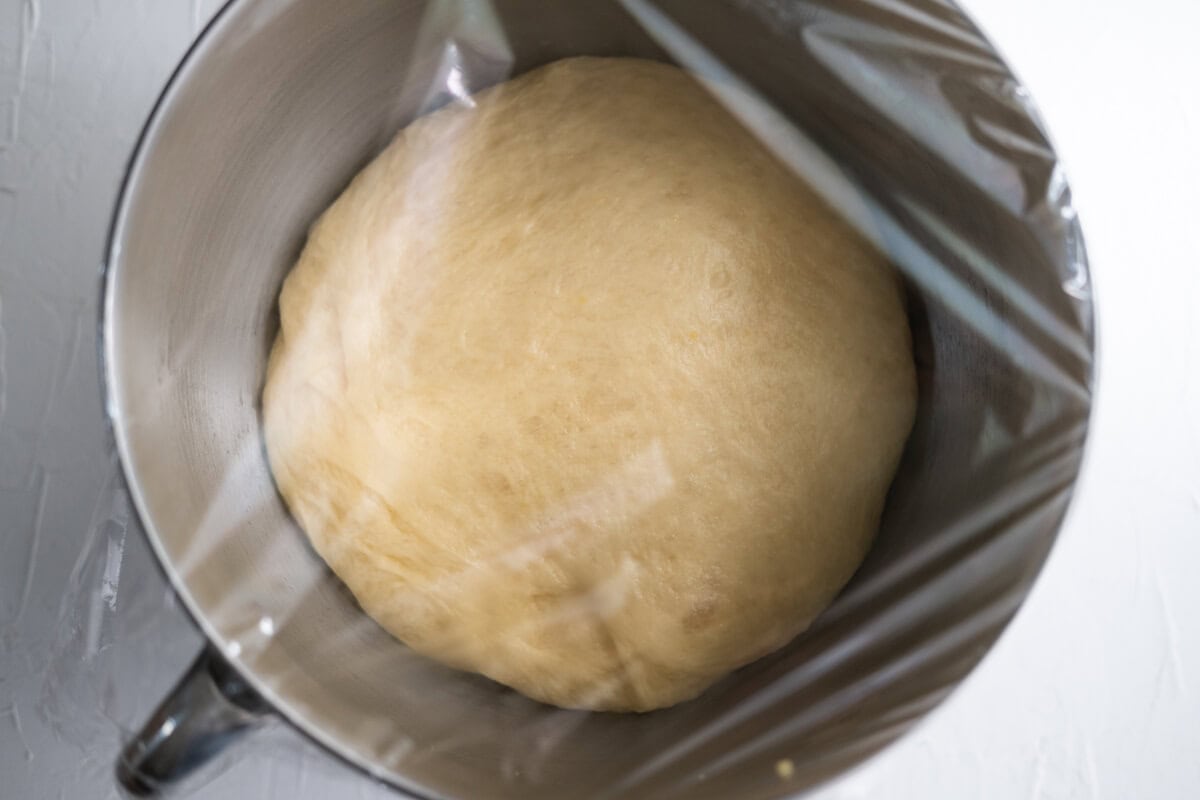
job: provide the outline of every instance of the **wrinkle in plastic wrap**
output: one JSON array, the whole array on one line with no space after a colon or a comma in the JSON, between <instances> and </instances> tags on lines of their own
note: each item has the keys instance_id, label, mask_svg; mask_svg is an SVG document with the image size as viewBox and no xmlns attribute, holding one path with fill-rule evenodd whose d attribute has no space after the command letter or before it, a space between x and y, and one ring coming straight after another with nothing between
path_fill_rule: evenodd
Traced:
<instances>
[{"instance_id":1,"label":"wrinkle in plastic wrap","mask_svg":"<svg viewBox=\"0 0 1200 800\"><path fill-rule=\"evenodd\" d=\"M937 0L538 3L530 0L451 0L425 4L234 3L219 17L158 109L131 175L114 238L106 302L105 355L111 415L130 493L164 567L206 635L282 715L338 754L400 788L435 797L783 797L827 779L885 746L944 697L978 661L1020 605L1051 544L1078 470L1090 406L1092 349L1090 291L1082 241L1064 175L1029 97L958 8ZM896 266L908 285L920 395L919 413L874 548L852 582L814 626L787 647L727 677L695 701L645 715L592 714L551 708L419 657L379 631L308 547L277 496L264 458L258 406L280 282L294 261L308 227L358 169L411 119L450 103L471 114L474 93L545 62L582 53L650 58L677 63ZM56 666L62 670L104 645L103 615L113 591L129 578L119 552L126 527L113 514L100 521L77 574L81 591L63 611L80 631Z\"/></svg>"}]
</instances>

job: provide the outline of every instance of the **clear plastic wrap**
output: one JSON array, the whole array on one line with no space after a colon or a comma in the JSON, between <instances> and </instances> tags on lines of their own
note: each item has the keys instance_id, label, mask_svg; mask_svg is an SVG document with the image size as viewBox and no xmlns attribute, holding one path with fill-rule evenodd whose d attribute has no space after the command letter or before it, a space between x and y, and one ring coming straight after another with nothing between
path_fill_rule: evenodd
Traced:
<instances>
[{"instance_id":1,"label":"clear plastic wrap","mask_svg":"<svg viewBox=\"0 0 1200 800\"><path fill-rule=\"evenodd\" d=\"M115 220L105 282L103 354L108 408L130 496L165 572L211 644L122 759L122 780L149 792L168 787L264 714L277 713L335 753L391 785L418 796L490 798L631 797L784 797L816 785L885 746L944 697L978 661L1016 611L1053 541L1080 464L1091 396L1092 334L1090 290L1082 241L1063 173L1027 94L960 10L943 0L713 0L350 2L239 0L223 9L184 61L150 119L131 164ZM272 481L260 428L268 353L278 328L277 297L313 222L370 159L413 119L449 104L471 114L474 93L548 62L580 54L638 57L674 63L690 73L751 133L893 263L906 281L919 392L918 412L874 545L850 583L812 627L787 646L733 673L692 701L645 714L590 713L544 706L485 679L450 669L407 649L368 619L293 522ZM72 614L86 614L114 581L98 557L84 553ZM70 672L69 652L56 665Z\"/></svg>"}]
</instances>

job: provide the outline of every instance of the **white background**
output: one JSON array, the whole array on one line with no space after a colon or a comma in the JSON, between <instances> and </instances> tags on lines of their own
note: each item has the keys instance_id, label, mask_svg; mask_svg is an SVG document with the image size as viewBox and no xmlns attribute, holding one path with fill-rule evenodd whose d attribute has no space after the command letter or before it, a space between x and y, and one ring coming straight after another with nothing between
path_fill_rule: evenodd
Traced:
<instances>
[{"instance_id":1,"label":"white background","mask_svg":"<svg viewBox=\"0 0 1200 800\"><path fill-rule=\"evenodd\" d=\"M1063 534L1027 604L991 654L950 700L896 746L814 795L820 800L1084 798L1191 800L1200 792L1200 339L1200 0L970 0L969 9L1034 93L1067 167L1090 250L1098 307L1100 360L1097 403L1084 473ZM156 94L189 42L219 4L210 0L0 0L0 777L0 797L112 797L109 760L124 728L145 714L183 668L199 640L177 609L146 645L154 656L134 664L101 653L87 679L63 684L86 699L95 690L108 722L94 729L47 713L43 695L56 611L80 548L77 532L88 529L113 470L101 423L93 345L95 279L111 205L127 154ZM197 797L392 797L284 730L276 730L199 792ZM127 585L146 552L135 536L121 540Z\"/></svg>"}]
</instances>

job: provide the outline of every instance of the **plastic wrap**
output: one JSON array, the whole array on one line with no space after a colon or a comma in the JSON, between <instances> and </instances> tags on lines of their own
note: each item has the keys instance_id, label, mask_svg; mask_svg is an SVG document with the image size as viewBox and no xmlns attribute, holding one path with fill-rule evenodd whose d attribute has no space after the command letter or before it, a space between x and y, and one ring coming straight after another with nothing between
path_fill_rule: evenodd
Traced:
<instances>
[{"instance_id":1,"label":"plastic wrap","mask_svg":"<svg viewBox=\"0 0 1200 800\"><path fill-rule=\"evenodd\" d=\"M1062 170L1026 93L963 13L942 0L535 2L531 0L324 3L316 0L243 0L229 4L192 49L153 112L130 166L114 224L105 280L103 357L108 409L130 496L161 565L211 645L123 757L123 780L147 792L167 787L266 714L274 713L370 774L418 797L784 797L816 785L885 746L940 701L981 658L1022 601L1054 538L1080 464L1091 396L1092 332L1090 292L1082 241ZM456 103L469 115L474 93L553 60L580 54L639 57L674 63L693 75L738 121L892 262L905 279L919 390L918 411L875 543L853 580L811 628L787 646L733 673L692 701L644 715L555 709L416 654L377 628L310 547L274 488L263 444L260 399L277 319L277 296L314 220L397 131L419 115ZM82 558L71 614L84 615L111 589L120 563L93 553Z\"/></svg>"}]
</instances>

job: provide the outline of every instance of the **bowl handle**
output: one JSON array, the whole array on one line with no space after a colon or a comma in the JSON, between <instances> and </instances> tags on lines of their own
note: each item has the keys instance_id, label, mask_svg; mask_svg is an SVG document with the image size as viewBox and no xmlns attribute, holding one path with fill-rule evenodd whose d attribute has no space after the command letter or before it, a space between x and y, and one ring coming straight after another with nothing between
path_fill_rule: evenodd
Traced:
<instances>
[{"instance_id":1,"label":"bowl handle","mask_svg":"<svg viewBox=\"0 0 1200 800\"><path fill-rule=\"evenodd\" d=\"M156 797L166 795L185 778L216 756L224 747L260 723L269 711L269 706L218 653L206 646L182 678L162 702L140 731L123 749L116 766L117 779L125 791L135 797Z\"/></svg>"}]
</instances>

